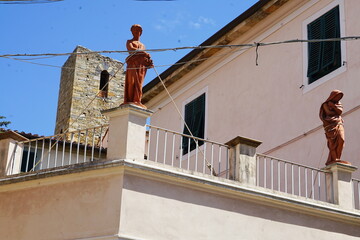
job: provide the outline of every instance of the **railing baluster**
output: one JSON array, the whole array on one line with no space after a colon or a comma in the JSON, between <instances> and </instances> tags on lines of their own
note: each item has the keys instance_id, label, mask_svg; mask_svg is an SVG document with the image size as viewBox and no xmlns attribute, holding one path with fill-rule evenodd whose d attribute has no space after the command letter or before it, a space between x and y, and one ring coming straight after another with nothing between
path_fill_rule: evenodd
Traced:
<instances>
[{"instance_id":1,"label":"railing baluster","mask_svg":"<svg viewBox=\"0 0 360 240\"><path fill-rule=\"evenodd\" d=\"M84 152L84 162L86 162L87 149L88 139L88 129L86 129L85 133L85 137Z\"/></svg>"},{"instance_id":2,"label":"railing baluster","mask_svg":"<svg viewBox=\"0 0 360 240\"><path fill-rule=\"evenodd\" d=\"M188 138L188 144L187 159L187 170L189 170L190 159L190 155L191 143L190 145L191 141L190 142L191 138ZM197 149L197 146L196 147Z\"/></svg>"},{"instance_id":3,"label":"railing baluster","mask_svg":"<svg viewBox=\"0 0 360 240\"><path fill-rule=\"evenodd\" d=\"M148 143L147 156L147 160L150 160L150 155L151 141L151 135L152 129L153 128L149 127L148 136Z\"/></svg>"},{"instance_id":4,"label":"railing baluster","mask_svg":"<svg viewBox=\"0 0 360 240\"><path fill-rule=\"evenodd\" d=\"M175 148L175 135L173 132L172 139L172 155L171 160L172 158L171 162L171 166L174 166L174 162Z\"/></svg>"},{"instance_id":5,"label":"railing baluster","mask_svg":"<svg viewBox=\"0 0 360 240\"><path fill-rule=\"evenodd\" d=\"M266 172L267 164L266 159L268 158L264 157L264 186L266 189L267 183L267 170Z\"/></svg>"},{"instance_id":6,"label":"railing baluster","mask_svg":"<svg viewBox=\"0 0 360 240\"><path fill-rule=\"evenodd\" d=\"M280 161L277 161L278 165L277 174L278 172L278 191L281 191L281 185L280 183L281 179L280 181L281 177L281 166Z\"/></svg>"},{"instance_id":7,"label":"railing baluster","mask_svg":"<svg viewBox=\"0 0 360 240\"><path fill-rule=\"evenodd\" d=\"M165 130L164 141L164 149L163 162L165 165L166 161L166 156L167 142L167 136L168 132L166 131Z\"/></svg>"},{"instance_id":8,"label":"railing baluster","mask_svg":"<svg viewBox=\"0 0 360 240\"><path fill-rule=\"evenodd\" d=\"M47 163L47 168L51 167L50 166L50 159L52 146L51 143L51 137L49 140L49 145L48 158L47 162L48 164Z\"/></svg>"},{"instance_id":9,"label":"railing baluster","mask_svg":"<svg viewBox=\"0 0 360 240\"><path fill-rule=\"evenodd\" d=\"M45 139L43 139L42 142L42 150L40 164L40 170L44 168L42 168L44 158L45 144ZM35 171L36 166L34 163L34 168L33 168Z\"/></svg>"},{"instance_id":10,"label":"railing baluster","mask_svg":"<svg viewBox=\"0 0 360 240\"><path fill-rule=\"evenodd\" d=\"M71 164L72 160L72 147L74 134L72 132L70 135L70 142L69 157L69 166Z\"/></svg>"},{"instance_id":11,"label":"railing baluster","mask_svg":"<svg viewBox=\"0 0 360 240\"><path fill-rule=\"evenodd\" d=\"M29 169L29 162L30 156L31 146L31 142L29 142L28 145L28 150L26 164L25 172L28 172L29 171L28 167Z\"/></svg>"},{"instance_id":12,"label":"railing baluster","mask_svg":"<svg viewBox=\"0 0 360 240\"><path fill-rule=\"evenodd\" d=\"M36 162L37 152L38 144L38 140L36 140L35 143L35 148L34 159L33 163L34 161L34 165L32 166L35 166Z\"/></svg>"},{"instance_id":13,"label":"railing baluster","mask_svg":"<svg viewBox=\"0 0 360 240\"><path fill-rule=\"evenodd\" d=\"M92 141L92 150L91 157L91 161L94 161L94 155L95 141L95 128L93 128Z\"/></svg>"},{"instance_id":14,"label":"railing baluster","mask_svg":"<svg viewBox=\"0 0 360 240\"><path fill-rule=\"evenodd\" d=\"M328 198L327 185L327 179L325 174L323 174L324 178L324 189L325 193L324 198L326 202Z\"/></svg>"},{"instance_id":15,"label":"railing baluster","mask_svg":"<svg viewBox=\"0 0 360 240\"><path fill-rule=\"evenodd\" d=\"M284 167L284 171L285 185L285 191L287 194L288 190L288 185L287 170L287 164L285 161Z\"/></svg>"},{"instance_id":16,"label":"railing baluster","mask_svg":"<svg viewBox=\"0 0 360 240\"><path fill-rule=\"evenodd\" d=\"M214 151L213 144L211 144L211 161L210 174L213 175L214 163L214 157L213 159Z\"/></svg>"},{"instance_id":17,"label":"railing baluster","mask_svg":"<svg viewBox=\"0 0 360 240\"><path fill-rule=\"evenodd\" d=\"M199 149L200 148L196 147L195 156L195 171L198 171L198 153Z\"/></svg>"},{"instance_id":18,"label":"railing baluster","mask_svg":"<svg viewBox=\"0 0 360 240\"><path fill-rule=\"evenodd\" d=\"M299 165L298 168L298 195L301 196L301 169Z\"/></svg>"},{"instance_id":19,"label":"railing baluster","mask_svg":"<svg viewBox=\"0 0 360 240\"><path fill-rule=\"evenodd\" d=\"M271 182L271 188L273 191L274 187L274 174L273 163L273 159L270 159L270 166L271 170L270 174Z\"/></svg>"},{"instance_id":20,"label":"railing baluster","mask_svg":"<svg viewBox=\"0 0 360 240\"><path fill-rule=\"evenodd\" d=\"M159 141L159 129L157 129L156 136L156 145L155 158L155 162L159 161L158 160L158 155Z\"/></svg>"},{"instance_id":21,"label":"railing baluster","mask_svg":"<svg viewBox=\"0 0 360 240\"><path fill-rule=\"evenodd\" d=\"M81 131L79 129L78 134L77 148L77 152L76 163L79 163L79 155L80 147L81 137L80 139L81 135Z\"/></svg>"},{"instance_id":22,"label":"railing baluster","mask_svg":"<svg viewBox=\"0 0 360 240\"><path fill-rule=\"evenodd\" d=\"M58 151L58 145L59 139L55 138L56 142L55 145L56 143L55 154L54 167L57 167L57 163Z\"/></svg>"},{"instance_id":23,"label":"railing baluster","mask_svg":"<svg viewBox=\"0 0 360 240\"><path fill-rule=\"evenodd\" d=\"M65 145L66 139L66 135L64 132L63 138L62 142L63 141L62 151L62 155L61 166L64 166L65 150Z\"/></svg>"},{"instance_id":24,"label":"railing baluster","mask_svg":"<svg viewBox=\"0 0 360 240\"><path fill-rule=\"evenodd\" d=\"M179 156L180 154L179 163L179 168L183 167L182 166L182 162L183 150L183 142L185 138L183 137L185 136L180 135L180 152Z\"/></svg>"},{"instance_id":25,"label":"railing baluster","mask_svg":"<svg viewBox=\"0 0 360 240\"><path fill-rule=\"evenodd\" d=\"M218 156L218 162L219 166L218 170L219 176L221 173L221 162L222 164L221 157L221 147L219 147Z\"/></svg>"},{"instance_id":26,"label":"railing baluster","mask_svg":"<svg viewBox=\"0 0 360 240\"><path fill-rule=\"evenodd\" d=\"M206 148L207 144L208 143L204 142L204 146L203 151L204 149L203 156L203 173L205 173L205 166L207 165L206 160Z\"/></svg>"},{"instance_id":27,"label":"railing baluster","mask_svg":"<svg viewBox=\"0 0 360 240\"><path fill-rule=\"evenodd\" d=\"M260 170L260 161L261 157L260 156L256 156L256 186L259 186L260 184L259 180L260 178L259 179L260 172L259 174Z\"/></svg>"},{"instance_id":28,"label":"railing baluster","mask_svg":"<svg viewBox=\"0 0 360 240\"><path fill-rule=\"evenodd\" d=\"M99 154L98 157L100 161L101 157L101 153L102 145L102 136L103 126L101 126L100 130L99 143L100 143L98 147L99 147L99 152L98 150Z\"/></svg>"},{"instance_id":29,"label":"railing baluster","mask_svg":"<svg viewBox=\"0 0 360 240\"><path fill-rule=\"evenodd\" d=\"M312 195L312 199L316 199L315 198L314 194L315 196L314 191L314 183L315 185L314 180L314 174L312 169L311 171L311 179L312 181L311 182L312 186L311 184L312 188L311 195Z\"/></svg>"},{"instance_id":30,"label":"railing baluster","mask_svg":"<svg viewBox=\"0 0 360 240\"><path fill-rule=\"evenodd\" d=\"M318 200L321 200L321 177L319 173L317 174L318 178L318 191L319 195L318 196Z\"/></svg>"},{"instance_id":31,"label":"railing baluster","mask_svg":"<svg viewBox=\"0 0 360 240\"><path fill-rule=\"evenodd\" d=\"M294 194L294 164L291 164L291 193Z\"/></svg>"},{"instance_id":32,"label":"railing baluster","mask_svg":"<svg viewBox=\"0 0 360 240\"><path fill-rule=\"evenodd\" d=\"M308 179L307 173L307 169L306 167L304 172L305 178L305 197L308 198L308 184L307 177Z\"/></svg>"},{"instance_id":33,"label":"railing baluster","mask_svg":"<svg viewBox=\"0 0 360 240\"><path fill-rule=\"evenodd\" d=\"M228 180L229 176L229 150L226 146L226 159L225 157L226 161L226 177Z\"/></svg>"}]
</instances>

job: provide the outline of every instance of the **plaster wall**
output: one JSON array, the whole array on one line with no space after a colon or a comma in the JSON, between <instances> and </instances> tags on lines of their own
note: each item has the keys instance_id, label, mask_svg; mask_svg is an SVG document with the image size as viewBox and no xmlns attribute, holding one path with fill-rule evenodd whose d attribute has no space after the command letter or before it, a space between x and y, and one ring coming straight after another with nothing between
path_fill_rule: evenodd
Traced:
<instances>
[{"instance_id":1,"label":"plaster wall","mask_svg":"<svg viewBox=\"0 0 360 240\"><path fill-rule=\"evenodd\" d=\"M355 124L360 114L357 108L360 103L360 83L357 78L360 74L359 41L349 41L344 43L346 56L346 62L342 68L342 72L316 87L299 88L303 85L306 73L303 69L307 57L304 53L305 43L282 44L258 48L258 65L256 65L256 49L252 48L244 51L224 50L186 75L176 83L169 87L171 93L180 109L186 100L203 89L207 89L207 104L205 137L211 140L224 143L238 135L261 140L263 144L258 148L258 152L267 153L274 156L316 167L323 167L327 157L326 141L322 129L315 130L322 125L318 115L321 103L325 101L333 89L340 89L345 93L342 101L344 109L346 144L343 154L343 159L351 162L355 165L360 165L360 150L357 145L360 140L360 134ZM345 36L357 35L360 31L360 27L356 20L360 7L360 2L356 0L339 1L335 0L325 0L303 1L291 1L238 38L233 44L237 44L253 42L269 42L293 39L307 39L304 35L304 22L332 4L339 3L344 14L343 29ZM182 132L183 125L180 117L166 95L161 94L148 102L148 107L155 112L151 119L151 124ZM355 177L359 177L360 173L355 173Z\"/></svg>"},{"instance_id":2,"label":"plaster wall","mask_svg":"<svg viewBox=\"0 0 360 240\"><path fill-rule=\"evenodd\" d=\"M259 204L259 201L247 201L243 198L232 195L230 191L220 194L216 191L195 188L180 182L174 181L144 178L136 176L127 175L124 179L124 186L121 210L120 236L125 236L131 239L232 239L316 239L358 239L360 232L359 228L354 225L337 222L333 219L321 218L315 215L306 215L300 212L287 210Z\"/></svg>"},{"instance_id":3,"label":"plaster wall","mask_svg":"<svg viewBox=\"0 0 360 240\"><path fill-rule=\"evenodd\" d=\"M29 240L72 239L84 239L92 237L114 235L118 232L120 213L122 178L121 174L91 175L84 173L73 174L0 186L0 239L25 239Z\"/></svg>"}]
</instances>

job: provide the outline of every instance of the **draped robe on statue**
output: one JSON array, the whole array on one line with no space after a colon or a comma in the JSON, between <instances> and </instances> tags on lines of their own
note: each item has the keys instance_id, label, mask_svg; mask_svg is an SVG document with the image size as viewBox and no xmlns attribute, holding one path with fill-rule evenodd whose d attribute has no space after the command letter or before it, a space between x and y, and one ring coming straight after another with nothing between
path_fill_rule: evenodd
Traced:
<instances>
[{"instance_id":1,"label":"draped robe on statue","mask_svg":"<svg viewBox=\"0 0 360 240\"><path fill-rule=\"evenodd\" d=\"M329 155L326 164L327 165L331 164L335 162L339 162L348 163L340 160L342 152L344 145L344 133L343 120L341 116L343 109L342 105L339 100L342 98L343 94L340 90L335 90L331 92L329 97L321 106L319 114L321 120L322 120L325 133L327 139L327 143L329 150Z\"/></svg>"}]
</instances>

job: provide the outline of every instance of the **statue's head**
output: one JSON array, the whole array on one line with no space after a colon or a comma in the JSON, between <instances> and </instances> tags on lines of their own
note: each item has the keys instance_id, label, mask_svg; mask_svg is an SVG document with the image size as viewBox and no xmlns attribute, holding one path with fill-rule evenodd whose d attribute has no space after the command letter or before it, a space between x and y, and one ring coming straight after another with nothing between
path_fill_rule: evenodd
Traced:
<instances>
[{"instance_id":1,"label":"statue's head","mask_svg":"<svg viewBox=\"0 0 360 240\"><path fill-rule=\"evenodd\" d=\"M133 35L139 33L140 35L138 36L141 36L142 32L142 28L141 25L137 24L135 24L131 26L131 29L130 29Z\"/></svg>"},{"instance_id":2,"label":"statue's head","mask_svg":"<svg viewBox=\"0 0 360 240\"><path fill-rule=\"evenodd\" d=\"M339 90L333 90L330 94L330 95L327 100L328 101L330 101L337 102L341 100L343 96L343 93Z\"/></svg>"}]
</instances>

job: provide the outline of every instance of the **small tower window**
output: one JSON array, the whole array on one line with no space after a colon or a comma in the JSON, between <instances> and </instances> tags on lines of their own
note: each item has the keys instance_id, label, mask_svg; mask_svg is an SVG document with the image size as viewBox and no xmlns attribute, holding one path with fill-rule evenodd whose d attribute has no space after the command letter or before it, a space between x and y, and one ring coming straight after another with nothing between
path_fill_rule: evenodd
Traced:
<instances>
[{"instance_id":1,"label":"small tower window","mask_svg":"<svg viewBox=\"0 0 360 240\"><path fill-rule=\"evenodd\" d=\"M109 77L109 73L105 70L104 69L101 73L100 80L99 91L100 89L99 95L100 97L107 98L108 96L108 89Z\"/></svg>"}]
</instances>

